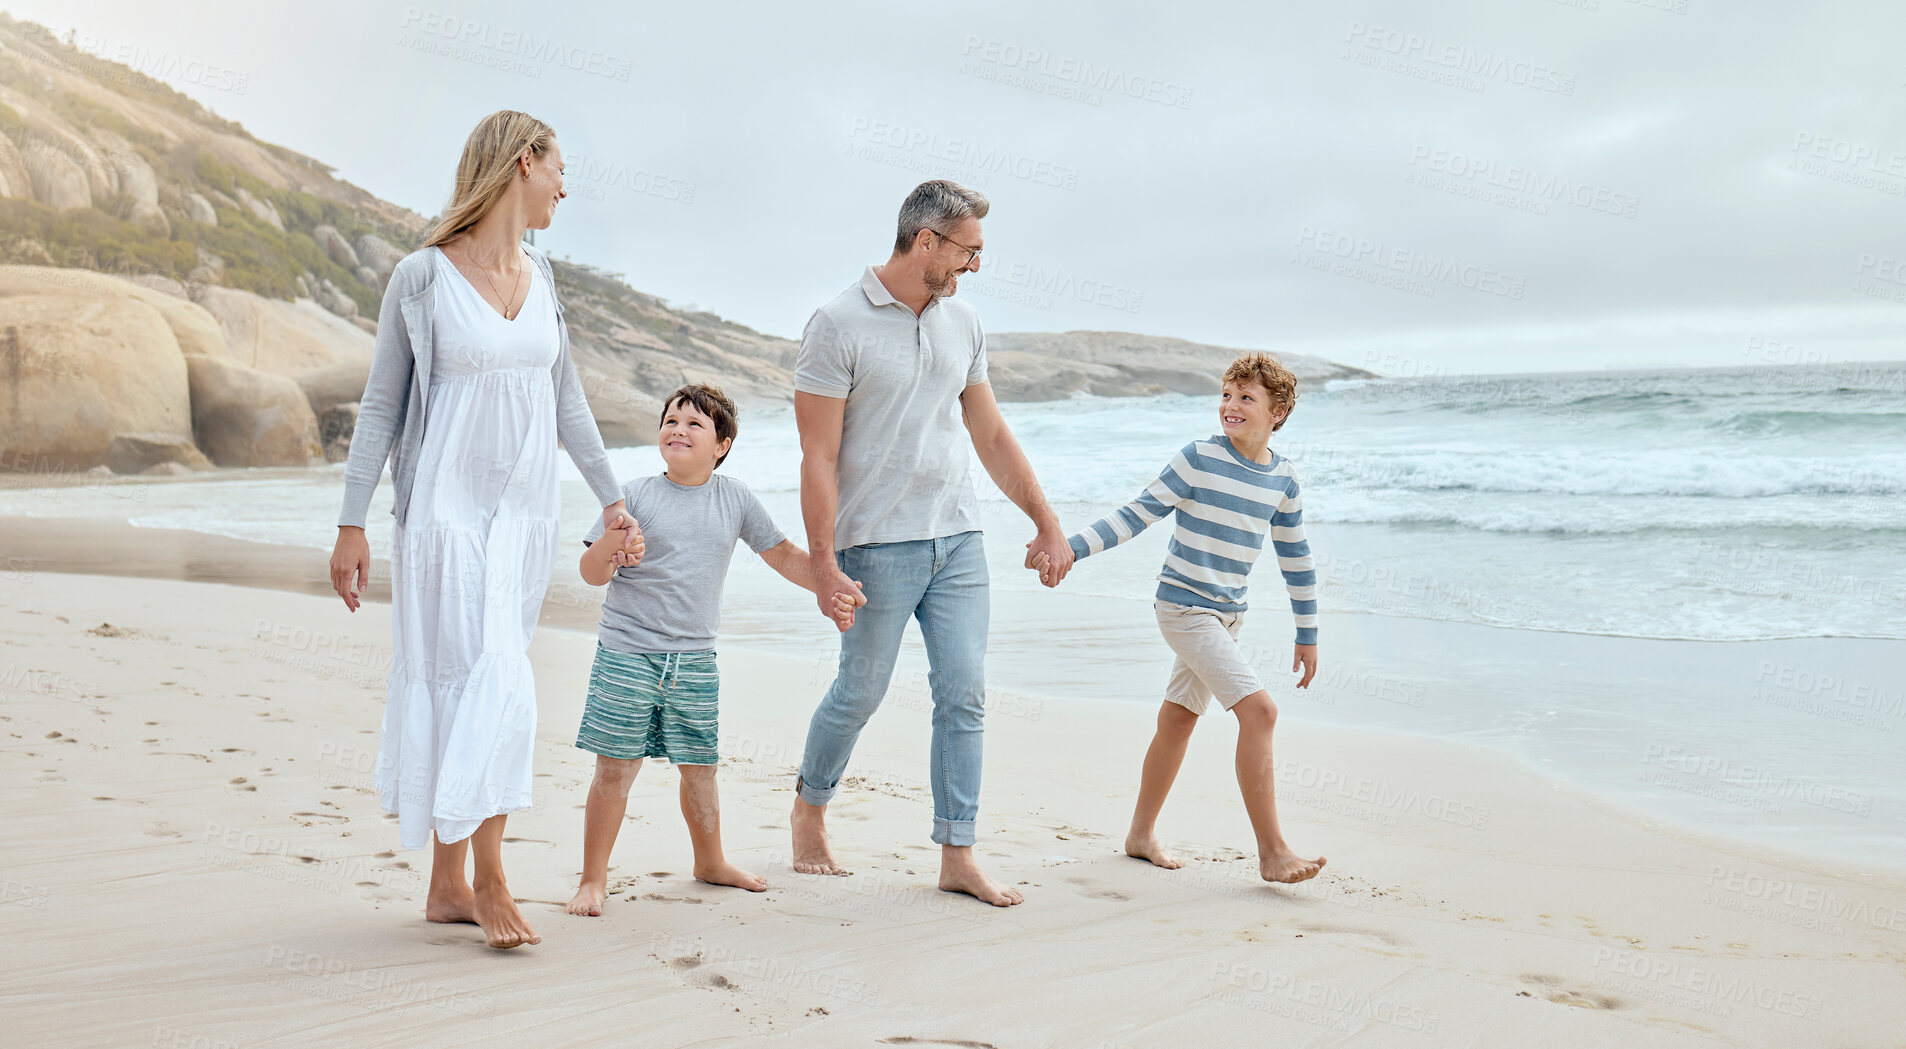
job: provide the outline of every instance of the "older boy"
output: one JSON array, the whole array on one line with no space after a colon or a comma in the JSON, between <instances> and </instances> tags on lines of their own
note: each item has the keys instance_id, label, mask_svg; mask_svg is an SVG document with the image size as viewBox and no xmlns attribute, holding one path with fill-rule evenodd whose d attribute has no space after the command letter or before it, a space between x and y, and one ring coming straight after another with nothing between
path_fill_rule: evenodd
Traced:
<instances>
[{"instance_id":1,"label":"older boy","mask_svg":"<svg viewBox=\"0 0 1906 1049\"><path fill-rule=\"evenodd\" d=\"M1303 531L1299 489L1290 461L1269 450L1269 436L1282 426L1296 402L1296 379L1274 356L1251 353L1233 362L1224 373L1219 409L1221 433L1186 445L1137 498L1068 539L1076 561L1112 548L1173 512L1177 519L1155 595L1154 608L1162 634L1176 656L1152 742L1143 766L1139 796L1125 852L1171 870L1183 865L1155 839L1155 822L1184 757L1191 732L1213 698L1239 718L1236 770L1245 806L1257 837L1261 876L1269 882L1299 882L1315 876L1327 860L1299 857L1282 837L1275 806L1271 740L1278 710L1238 648L1237 639L1246 605L1246 580L1268 534L1288 590L1297 628L1292 670L1304 669L1298 688L1307 687L1317 668L1315 575Z\"/></svg>"},{"instance_id":2,"label":"older boy","mask_svg":"<svg viewBox=\"0 0 1906 1049\"><path fill-rule=\"evenodd\" d=\"M738 408L714 385L684 385L665 401L656 445L667 467L662 474L632 480L622 488L628 511L608 528L598 520L584 539L580 573L590 585L608 584L587 700L576 745L599 756L587 800L583 873L578 891L566 909L573 915L599 916L606 891L608 859L626 811L628 793L644 757L665 758L681 772L680 800L694 849L694 877L706 882L762 892L765 880L726 861L721 844L716 773L718 731L715 640L725 575L738 537L788 580L811 591L807 554L777 529L763 506L741 481L714 475L738 435ZM851 627L853 604L844 598L836 607L841 628Z\"/></svg>"}]
</instances>

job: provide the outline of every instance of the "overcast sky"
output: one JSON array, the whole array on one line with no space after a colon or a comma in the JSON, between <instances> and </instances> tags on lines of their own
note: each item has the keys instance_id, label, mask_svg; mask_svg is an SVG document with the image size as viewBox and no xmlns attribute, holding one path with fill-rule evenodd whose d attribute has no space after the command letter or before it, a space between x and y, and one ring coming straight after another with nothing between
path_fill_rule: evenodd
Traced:
<instances>
[{"instance_id":1,"label":"overcast sky","mask_svg":"<svg viewBox=\"0 0 1906 1049\"><path fill-rule=\"evenodd\" d=\"M815 307L886 256L900 199L923 177L953 177L992 198L981 275L961 282L990 330L1129 330L1235 346L1311 352L1392 374L1906 357L1906 9L1893 2L1810 4L1740 0L1478 0L1466 3L1122 4L418 3L331 2L276 16L256 2L32 0L4 7L160 77L262 137L336 165L339 176L428 216L442 208L461 143L477 119L498 108L522 108L555 126L569 162L570 194L540 245L623 274L633 287L793 338Z\"/></svg>"}]
</instances>

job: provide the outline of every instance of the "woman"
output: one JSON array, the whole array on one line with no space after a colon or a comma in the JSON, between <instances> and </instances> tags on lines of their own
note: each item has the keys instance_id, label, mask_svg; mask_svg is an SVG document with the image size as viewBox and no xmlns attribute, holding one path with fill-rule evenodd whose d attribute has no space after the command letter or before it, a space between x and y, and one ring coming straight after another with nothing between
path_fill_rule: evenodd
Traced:
<instances>
[{"instance_id":1,"label":"woman","mask_svg":"<svg viewBox=\"0 0 1906 1049\"><path fill-rule=\"evenodd\" d=\"M620 492L570 358L567 332L546 257L521 243L525 229L547 229L563 192L562 156L551 127L523 113L505 110L483 119L465 142L452 202L419 249L397 264L384 296L372 366L347 462L345 499L330 571L334 588L355 612L371 566L363 520L388 455L395 492L392 549L393 660L375 780L385 809L398 815L403 848L422 848L436 835L426 915L431 922L476 922L492 947L509 948L541 940L511 899L500 860L506 813L530 806L537 708L527 652L559 546L558 438L597 497L608 523L623 510ZM474 841L475 877L465 881L465 856Z\"/></svg>"}]
</instances>

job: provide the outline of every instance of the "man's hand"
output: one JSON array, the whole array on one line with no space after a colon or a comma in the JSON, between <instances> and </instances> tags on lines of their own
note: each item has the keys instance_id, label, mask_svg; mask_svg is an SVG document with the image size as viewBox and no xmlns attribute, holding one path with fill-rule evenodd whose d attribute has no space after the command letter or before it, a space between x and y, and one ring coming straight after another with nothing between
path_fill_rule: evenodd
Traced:
<instances>
[{"instance_id":1,"label":"man's hand","mask_svg":"<svg viewBox=\"0 0 1906 1049\"><path fill-rule=\"evenodd\" d=\"M853 609L866 605L867 601L859 582L851 580L841 569L831 553L810 554L810 568L817 604L822 614L834 622L839 631L844 632L853 625ZM840 612L844 604L847 614L843 619Z\"/></svg>"},{"instance_id":2,"label":"man's hand","mask_svg":"<svg viewBox=\"0 0 1906 1049\"><path fill-rule=\"evenodd\" d=\"M1038 570L1042 583L1049 588L1055 588L1070 571L1075 559L1069 543L1063 533L1055 528L1041 528L1033 540L1027 542L1026 568Z\"/></svg>"},{"instance_id":3,"label":"man's hand","mask_svg":"<svg viewBox=\"0 0 1906 1049\"><path fill-rule=\"evenodd\" d=\"M1317 647L1315 644L1307 645L1297 644L1295 648L1291 669L1293 673L1302 668L1303 675L1296 688L1307 688L1314 676L1318 665Z\"/></svg>"},{"instance_id":4,"label":"man's hand","mask_svg":"<svg viewBox=\"0 0 1906 1049\"><path fill-rule=\"evenodd\" d=\"M625 513L618 513L606 529L601 541L616 549L611 556L611 563L618 568L637 566L641 562L645 547L645 542L638 523Z\"/></svg>"}]
</instances>

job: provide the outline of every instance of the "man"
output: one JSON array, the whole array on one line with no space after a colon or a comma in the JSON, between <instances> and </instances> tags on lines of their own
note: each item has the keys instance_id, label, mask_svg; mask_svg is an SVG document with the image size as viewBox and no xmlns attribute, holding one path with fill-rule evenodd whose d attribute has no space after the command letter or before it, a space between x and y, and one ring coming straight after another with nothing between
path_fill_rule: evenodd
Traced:
<instances>
[{"instance_id":1,"label":"man","mask_svg":"<svg viewBox=\"0 0 1906 1049\"><path fill-rule=\"evenodd\" d=\"M792 817L794 869L803 873L848 874L832 855L823 821L860 732L884 697L907 620L918 618L929 656L933 710L930 777L934 800L933 841L942 846L939 887L1003 907L1023 902L1022 894L989 878L973 855L983 747L984 661L989 615L988 576L961 422L989 476L1037 527L1025 563L1043 554L1042 583L1055 587L1070 569L1074 555L987 383L983 333L975 309L954 299L960 275L978 270L988 203L982 195L948 180L919 184L902 204L892 256L813 314L804 331L795 369L795 412L802 448L801 496L819 608L832 619L836 593L864 602L842 640L837 676L811 718Z\"/></svg>"}]
</instances>

